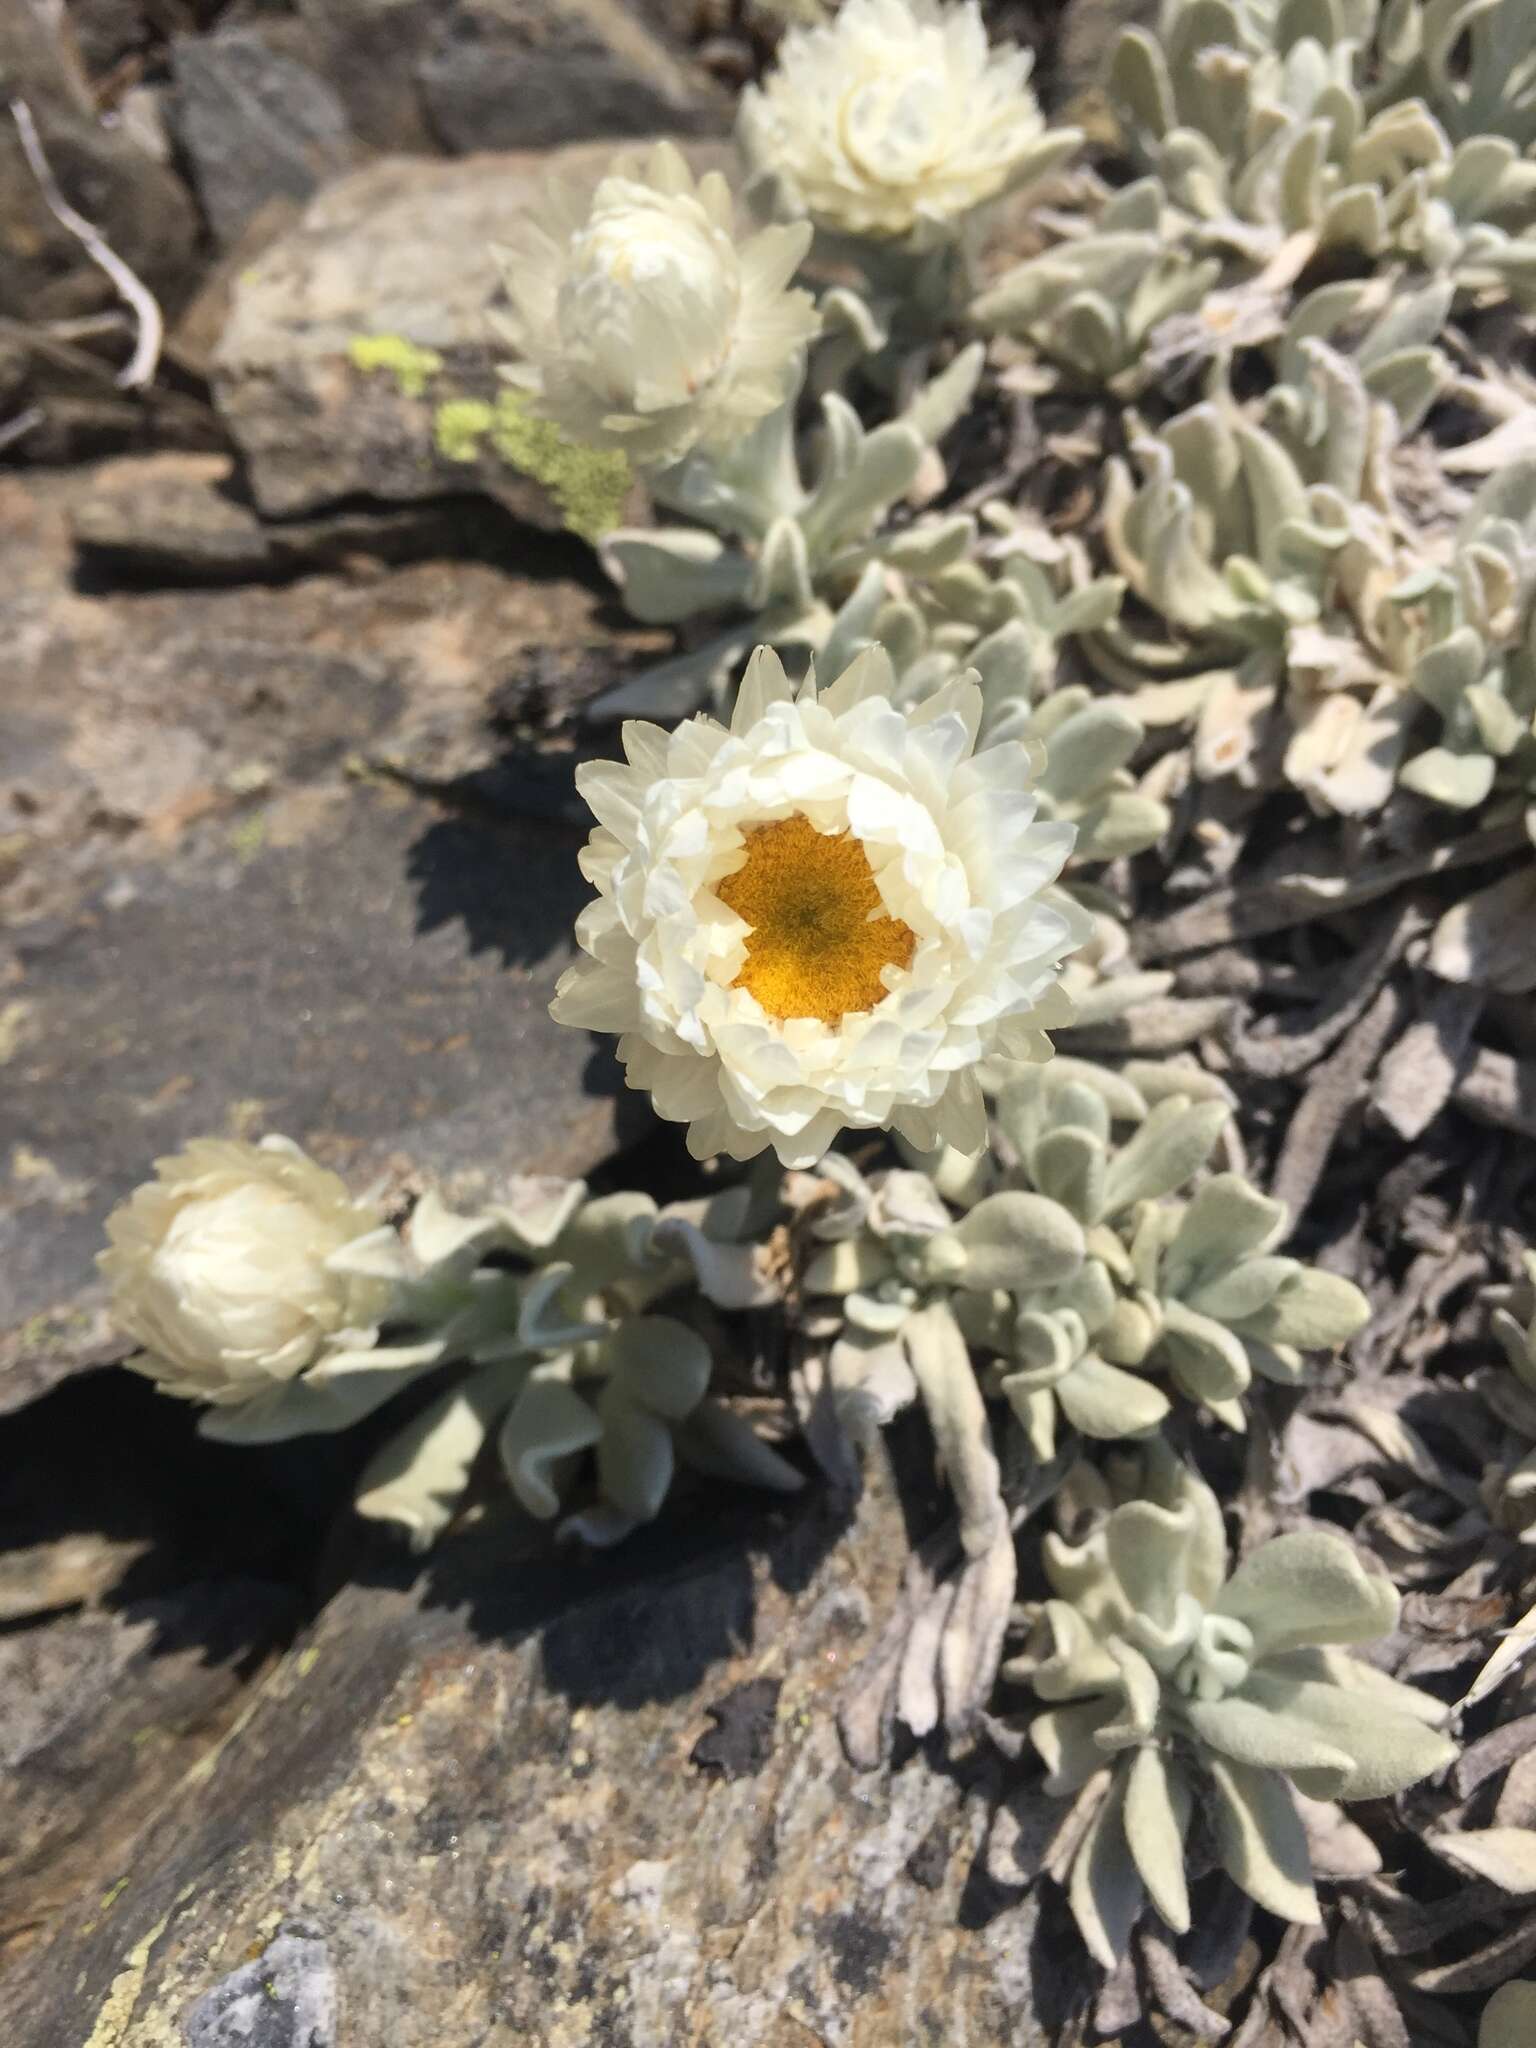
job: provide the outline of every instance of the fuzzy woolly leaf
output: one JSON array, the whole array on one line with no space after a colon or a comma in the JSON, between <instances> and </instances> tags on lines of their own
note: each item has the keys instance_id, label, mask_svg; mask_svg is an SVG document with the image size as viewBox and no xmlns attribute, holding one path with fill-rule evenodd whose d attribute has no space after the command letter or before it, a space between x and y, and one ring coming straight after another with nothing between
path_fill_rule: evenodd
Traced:
<instances>
[{"instance_id":1,"label":"fuzzy woolly leaf","mask_svg":"<svg viewBox=\"0 0 1536 2048\"><path fill-rule=\"evenodd\" d=\"M1171 1361L1179 1380L1193 1398L1204 1401L1227 1401L1244 1393L1251 1382L1251 1367L1242 1341L1222 1324L1176 1300L1163 1301L1164 1326L1159 1345Z\"/></svg>"},{"instance_id":2,"label":"fuzzy woolly leaf","mask_svg":"<svg viewBox=\"0 0 1536 2048\"><path fill-rule=\"evenodd\" d=\"M997 1463L983 1401L965 1342L947 1306L938 1303L907 1318L900 1337L915 1376L935 1438L940 1461L960 1509L962 1543L970 1556L981 1556L991 1547L1004 1514Z\"/></svg>"},{"instance_id":3,"label":"fuzzy woolly leaf","mask_svg":"<svg viewBox=\"0 0 1536 2048\"><path fill-rule=\"evenodd\" d=\"M1235 1327L1269 1307L1284 1286L1303 1271L1296 1259L1275 1255L1258 1255L1241 1261L1190 1290L1184 1298L1189 1306L1203 1315Z\"/></svg>"},{"instance_id":4,"label":"fuzzy woolly leaf","mask_svg":"<svg viewBox=\"0 0 1536 2048\"><path fill-rule=\"evenodd\" d=\"M552 1519L561 1507L556 1475L566 1459L596 1444L603 1431L597 1414L562 1377L541 1368L530 1377L503 1424L497 1446L511 1489L526 1510L539 1519Z\"/></svg>"},{"instance_id":5,"label":"fuzzy woolly leaf","mask_svg":"<svg viewBox=\"0 0 1536 2048\"><path fill-rule=\"evenodd\" d=\"M1305 1773L1311 1797L1338 1797L1350 1783L1355 1763L1351 1754L1306 1724L1243 1693L1212 1700L1191 1699L1183 1702L1182 1713L1192 1731L1209 1750L1246 1768L1268 1772Z\"/></svg>"},{"instance_id":6,"label":"fuzzy woolly leaf","mask_svg":"<svg viewBox=\"0 0 1536 2048\"><path fill-rule=\"evenodd\" d=\"M675 1460L671 1431L660 1418L626 1397L622 1383L610 1382L599 1397L598 1410L601 1432L597 1445L598 1482L602 1498L637 1523L649 1521L659 1512L671 1483Z\"/></svg>"},{"instance_id":7,"label":"fuzzy woolly leaf","mask_svg":"<svg viewBox=\"0 0 1536 2048\"><path fill-rule=\"evenodd\" d=\"M787 1495L804 1487L805 1476L754 1430L748 1420L724 1403L706 1397L675 1431L675 1448L685 1464L710 1476Z\"/></svg>"},{"instance_id":8,"label":"fuzzy woolly leaf","mask_svg":"<svg viewBox=\"0 0 1536 2048\"><path fill-rule=\"evenodd\" d=\"M387 1441L371 1458L358 1481L354 1507L365 1518L395 1522L407 1530L413 1550L426 1550L448 1526L495 1416L514 1398L530 1368L525 1361L489 1366L433 1403L404 1430Z\"/></svg>"},{"instance_id":9,"label":"fuzzy woolly leaf","mask_svg":"<svg viewBox=\"0 0 1536 2048\"><path fill-rule=\"evenodd\" d=\"M209 1440L253 1445L274 1443L309 1434L334 1434L351 1426L380 1407L425 1370L442 1362L442 1344L435 1342L416 1347L360 1352L345 1360L326 1360L333 1374L342 1362L348 1369L333 1376L305 1375L237 1405L211 1407L198 1419L198 1434Z\"/></svg>"},{"instance_id":10,"label":"fuzzy woolly leaf","mask_svg":"<svg viewBox=\"0 0 1536 2048\"><path fill-rule=\"evenodd\" d=\"M1192 1103L1177 1096L1157 1104L1109 1165L1101 1214L1114 1218L1138 1201L1153 1199L1181 1187L1205 1163L1230 1115L1224 1102Z\"/></svg>"},{"instance_id":11,"label":"fuzzy woolly leaf","mask_svg":"<svg viewBox=\"0 0 1536 2048\"><path fill-rule=\"evenodd\" d=\"M697 529L660 528L652 530L621 530L608 534L600 550L605 567L623 592L625 607L635 619L654 624L676 623L702 612L723 610L743 603L753 574L751 561L738 549L729 549L715 536Z\"/></svg>"},{"instance_id":12,"label":"fuzzy woolly leaf","mask_svg":"<svg viewBox=\"0 0 1536 2048\"><path fill-rule=\"evenodd\" d=\"M668 1421L682 1421L706 1394L711 1371L709 1348L695 1330L667 1316L649 1316L629 1319L616 1325L604 1340L599 1355L602 1366L611 1376L609 1386L621 1391L623 1398Z\"/></svg>"},{"instance_id":13,"label":"fuzzy woolly leaf","mask_svg":"<svg viewBox=\"0 0 1536 2048\"><path fill-rule=\"evenodd\" d=\"M1303 1268L1295 1271L1262 1308L1248 1314L1229 1318L1242 1334L1276 1345L1292 1345L1305 1350L1337 1347L1360 1332L1370 1320L1370 1305L1359 1288L1341 1276L1319 1270Z\"/></svg>"},{"instance_id":14,"label":"fuzzy woolly leaf","mask_svg":"<svg viewBox=\"0 0 1536 2048\"><path fill-rule=\"evenodd\" d=\"M1397 1711L1368 1688L1347 1688L1326 1681L1293 1679L1274 1675L1260 1666L1251 1673L1243 1690L1244 1701L1266 1710L1298 1736L1307 1735L1350 1760L1347 1775L1321 1795L1351 1799L1387 1796L1436 1773L1453 1761L1457 1751L1450 1739L1418 1714ZM1320 1796L1312 1765L1297 1763L1298 1783L1311 1796ZM1332 1765L1325 1763L1322 1770L1331 1777Z\"/></svg>"},{"instance_id":15,"label":"fuzzy woolly leaf","mask_svg":"<svg viewBox=\"0 0 1536 2048\"><path fill-rule=\"evenodd\" d=\"M1090 1954L1108 1971L1117 1968L1127 1951L1131 1931L1143 1907L1144 1891L1126 1841L1123 1820L1123 1782L1118 1772L1090 1826L1073 1864L1068 1890L1070 1907Z\"/></svg>"},{"instance_id":16,"label":"fuzzy woolly leaf","mask_svg":"<svg viewBox=\"0 0 1536 2048\"><path fill-rule=\"evenodd\" d=\"M1109 1363L1091 1353L1080 1360L1055 1388L1056 1399L1070 1423L1085 1435L1104 1441L1137 1436L1156 1429L1171 1411L1167 1396L1150 1380Z\"/></svg>"},{"instance_id":17,"label":"fuzzy woolly leaf","mask_svg":"<svg viewBox=\"0 0 1536 2048\"><path fill-rule=\"evenodd\" d=\"M1262 1907L1289 1921L1316 1925L1321 1917L1312 1881L1306 1836L1289 1789L1275 1772L1212 1757L1206 1762L1215 1797L1209 1807L1222 1865L1240 1889Z\"/></svg>"},{"instance_id":18,"label":"fuzzy woolly leaf","mask_svg":"<svg viewBox=\"0 0 1536 2048\"><path fill-rule=\"evenodd\" d=\"M1367 1572L1345 1538L1307 1529L1276 1536L1250 1553L1229 1579L1216 1602L1217 1611L1242 1622L1253 1633L1257 1659L1299 1646L1366 1642L1387 1634L1395 1627L1400 1603L1395 1588L1383 1575Z\"/></svg>"},{"instance_id":19,"label":"fuzzy woolly leaf","mask_svg":"<svg viewBox=\"0 0 1536 2048\"><path fill-rule=\"evenodd\" d=\"M967 1290L985 1292L997 1289L1020 1291L1068 1280L1079 1267L1086 1252L1081 1225L1065 1208L1045 1196L1009 1189L983 1199L956 1224L954 1234L966 1253L966 1265L958 1283Z\"/></svg>"},{"instance_id":20,"label":"fuzzy woolly leaf","mask_svg":"<svg viewBox=\"0 0 1536 2048\"><path fill-rule=\"evenodd\" d=\"M1156 1747L1149 1744L1136 1751L1127 1776L1124 1811L1124 1827L1131 1854L1156 1909L1174 1933L1185 1934L1190 1928L1189 1902L1184 1866L1184 1839L1191 1811L1191 1795L1186 1776Z\"/></svg>"},{"instance_id":21,"label":"fuzzy woolly leaf","mask_svg":"<svg viewBox=\"0 0 1536 2048\"><path fill-rule=\"evenodd\" d=\"M1041 1195L1057 1203L1077 1218L1090 1221L1100 1213L1106 1170L1106 1149L1101 1137L1079 1125L1064 1125L1043 1135L1030 1154L1031 1175Z\"/></svg>"}]
</instances>

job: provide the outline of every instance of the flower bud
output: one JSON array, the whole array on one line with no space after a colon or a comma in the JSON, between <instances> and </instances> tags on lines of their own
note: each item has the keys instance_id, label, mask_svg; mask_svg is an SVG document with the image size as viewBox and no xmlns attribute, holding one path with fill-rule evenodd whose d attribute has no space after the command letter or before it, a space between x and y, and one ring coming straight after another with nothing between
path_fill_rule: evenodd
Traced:
<instances>
[{"instance_id":1,"label":"flower bud","mask_svg":"<svg viewBox=\"0 0 1536 2048\"><path fill-rule=\"evenodd\" d=\"M145 1348L135 1365L172 1394L218 1404L236 1404L306 1371L338 1335L372 1329L387 1311L393 1290L386 1279L332 1271L330 1256L382 1225L377 1212L352 1200L342 1181L284 1138L270 1137L259 1144L202 1138L156 1164L156 1178L137 1189L106 1221L110 1247L98 1260L112 1288L112 1312L117 1325Z\"/></svg>"},{"instance_id":2,"label":"flower bud","mask_svg":"<svg viewBox=\"0 0 1536 2048\"><path fill-rule=\"evenodd\" d=\"M499 324L522 358L504 374L535 394L536 409L580 444L622 451L641 467L673 464L694 448L729 445L784 400L797 359L819 324L808 293L786 289L810 241L804 227L778 226L738 241L730 190L717 172L695 181L675 145L659 144L639 161L620 158L588 197L571 190L552 193L546 217L516 222L504 251L504 277L513 310Z\"/></svg>"}]
</instances>

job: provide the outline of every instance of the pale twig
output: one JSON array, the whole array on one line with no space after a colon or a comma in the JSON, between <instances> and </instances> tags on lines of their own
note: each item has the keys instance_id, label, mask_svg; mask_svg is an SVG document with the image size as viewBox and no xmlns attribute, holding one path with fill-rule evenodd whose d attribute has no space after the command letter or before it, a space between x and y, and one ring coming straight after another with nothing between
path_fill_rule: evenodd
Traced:
<instances>
[{"instance_id":1,"label":"pale twig","mask_svg":"<svg viewBox=\"0 0 1536 2048\"><path fill-rule=\"evenodd\" d=\"M40 406L31 406L0 426L0 452L21 439L35 427L43 422L46 415Z\"/></svg>"},{"instance_id":2,"label":"pale twig","mask_svg":"<svg viewBox=\"0 0 1536 2048\"><path fill-rule=\"evenodd\" d=\"M131 269L108 245L100 233L67 202L46 159L30 108L22 99L11 100L10 109L26 158L47 207L63 227L80 241L90 258L102 269L134 316L137 327L136 345L128 362L116 375L115 382L122 390L141 389L152 381L158 364L165 326L156 300Z\"/></svg>"}]
</instances>

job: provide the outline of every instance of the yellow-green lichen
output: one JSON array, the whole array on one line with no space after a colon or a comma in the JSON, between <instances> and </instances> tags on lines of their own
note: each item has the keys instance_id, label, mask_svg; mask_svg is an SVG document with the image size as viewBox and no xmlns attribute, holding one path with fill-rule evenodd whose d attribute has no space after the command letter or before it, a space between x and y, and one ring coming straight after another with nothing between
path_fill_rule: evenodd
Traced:
<instances>
[{"instance_id":1,"label":"yellow-green lichen","mask_svg":"<svg viewBox=\"0 0 1536 2048\"><path fill-rule=\"evenodd\" d=\"M413 343L401 335L359 335L350 342L348 354L354 367L365 374L385 372L393 375L402 394L412 400L424 396L428 383L443 368L443 359L435 350Z\"/></svg>"},{"instance_id":2,"label":"yellow-green lichen","mask_svg":"<svg viewBox=\"0 0 1536 2048\"><path fill-rule=\"evenodd\" d=\"M267 837L267 821L262 813L252 813L232 826L228 834L230 848L241 861L251 861L261 850Z\"/></svg>"},{"instance_id":3,"label":"yellow-green lichen","mask_svg":"<svg viewBox=\"0 0 1536 2048\"><path fill-rule=\"evenodd\" d=\"M436 446L443 459L455 462L471 462L477 459L481 445L495 423L494 408L486 401L471 399L446 401L437 408L434 421Z\"/></svg>"},{"instance_id":4,"label":"yellow-green lichen","mask_svg":"<svg viewBox=\"0 0 1536 2048\"><path fill-rule=\"evenodd\" d=\"M500 393L494 402L454 400L439 405L434 422L438 453L450 461L475 461L486 441L499 458L549 488L570 530L594 543L619 523L633 476L623 454L589 449L565 437L555 425L530 413L525 395L509 391Z\"/></svg>"}]
</instances>

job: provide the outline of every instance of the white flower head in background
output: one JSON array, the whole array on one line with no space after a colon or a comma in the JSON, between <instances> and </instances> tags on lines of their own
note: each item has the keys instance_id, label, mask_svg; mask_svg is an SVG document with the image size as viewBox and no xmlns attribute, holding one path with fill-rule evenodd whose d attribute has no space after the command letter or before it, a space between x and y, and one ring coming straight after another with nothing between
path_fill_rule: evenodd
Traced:
<instances>
[{"instance_id":1,"label":"white flower head in background","mask_svg":"<svg viewBox=\"0 0 1536 2048\"><path fill-rule=\"evenodd\" d=\"M380 1230L379 1213L352 1198L342 1181L285 1138L270 1137L259 1143L203 1138L156 1162L156 1178L137 1189L106 1221L109 1248L98 1261L112 1288L112 1314L117 1325L145 1348L134 1364L173 1395L222 1405L242 1403L306 1372L329 1346L376 1327L394 1297L390 1282L368 1273L337 1270L332 1256Z\"/></svg>"},{"instance_id":2,"label":"white flower head in background","mask_svg":"<svg viewBox=\"0 0 1536 2048\"><path fill-rule=\"evenodd\" d=\"M737 134L753 173L774 178L817 226L836 234L883 239L943 240L975 208L1063 159L1082 139L1076 130L1047 130L1028 82L1033 56L1023 50L990 49L977 0L946 9L930 0L848 0L828 25L790 32L764 85L743 93Z\"/></svg>"},{"instance_id":3,"label":"white flower head in background","mask_svg":"<svg viewBox=\"0 0 1536 2048\"><path fill-rule=\"evenodd\" d=\"M512 312L497 323L523 359L502 373L535 394L536 409L576 442L623 452L639 466L667 466L693 449L725 446L778 406L791 388L801 353L819 326L811 296L788 286L810 243L808 228L778 225L739 239L730 189L717 171L695 180L676 146L663 142L638 157L619 157L594 190L555 186L539 218L527 214L515 224L501 253Z\"/></svg>"},{"instance_id":4,"label":"white flower head in background","mask_svg":"<svg viewBox=\"0 0 1536 2048\"><path fill-rule=\"evenodd\" d=\"M889 656L871 648L820 694L812 677L795 693L775 653L759 647L746 670L730 729L700 715L670 733L637 721L624 727L627 763L584 763L577 781L600 823L583 854L583 871L601 893L577 921L582 958L563 977L551 1010L559 1022L617 1034L630 1085L650 1091L663 1118L688 1123L692 1153L750 1158L771 1145L787 1167L810 1167L843 1128L893 1128L923 1150L946 1142L973 1154L987 1142L978 1061L1047 1058L1045 1028L1070 1014L1055 982L1062 959L1082 937L1073 909L1041 900L1073 846L1073 825L1035 822L1030 787L1038 756L1019 741L973 753L983 700L971 673L954 679L912 712L895 708Z\"/></svg>"}]
</instances>

